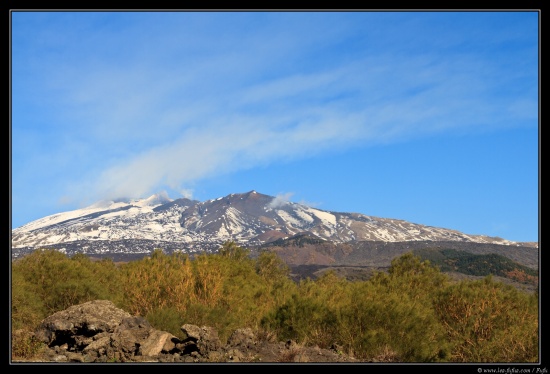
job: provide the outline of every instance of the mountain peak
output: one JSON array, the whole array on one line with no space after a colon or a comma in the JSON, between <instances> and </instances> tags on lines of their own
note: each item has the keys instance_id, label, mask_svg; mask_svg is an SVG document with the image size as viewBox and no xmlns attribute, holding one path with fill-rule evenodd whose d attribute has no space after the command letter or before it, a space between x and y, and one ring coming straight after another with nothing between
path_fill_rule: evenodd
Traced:
<instances>
[{"instance_id":1,"label":"mountain peak","mask_svg":"<svg viewBox=\"0 0 550 374\"><path fill-rule=\"evenodd\" d=\"M219 245L227 240L233 240L243 245L256 245L282 238L288 238L298 235L299 243L326 240L340 243L363 241L397 242L418 241L452 241L514 245L519 244L507 240L478 235L469 235L454 230L417 224L395 219L373 217L358 213L346 213L322 210L299 204L289 203L286 195L273 197L251 190L245 193L236 193L203 202L186 199L171 200L165 191L146 198L125 203L121 202L108 202L87 208L46 217L12 231L12 248L23 247L42 247L46 245L74 242L85 242L131 240L163 241L176 245L188 246L192 243L199 248Z\"/></svg>"},{"instance_id":2,"label":"mountain peak","mask_svg":"<svg viewBox=\"0 0 550 374\"><path fill-rule=\"evenodd\" d=\"M211 201L222 200L220 199L239 200L244 200L246 201L251 199L254 200L260 199L261 200L267 199L271 199L274 197L260 193L255 190L250 190L250 191L242 193L235 193L228 195L223 198L214 199Z\"/></svg>"}]
</instances>

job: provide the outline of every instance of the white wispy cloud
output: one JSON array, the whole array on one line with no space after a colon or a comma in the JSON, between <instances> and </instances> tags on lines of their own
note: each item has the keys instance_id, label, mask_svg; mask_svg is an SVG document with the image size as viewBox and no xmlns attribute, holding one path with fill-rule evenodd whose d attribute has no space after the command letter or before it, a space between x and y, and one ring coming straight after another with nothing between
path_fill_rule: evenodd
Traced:
<instances>
[{"instance_id":1,"label":"white wispy cloud","mask_svg":"<svg viewBox=\"0 0 550 374\"><path fill-rule=\"evenodd\" d=\"M294 194L295 193L289 192L281 194L277 194L269 204L268 203L268 208L275 209L285 205L289 203L290 199Z\"/></svg>"},{"instance_id":2,"label":"white wispy cloud","mask_svg":"<svg viewBox=\"0 0 550 374\"><path fill-rule=\"evenodd\" d=\"M123 82L120 78L118 91L103 98L93 109L98 115L89 114L90 121L100 121L91 127L105 134L114 145L126 151L122 158L113 159L97 179L97 189L113 197L149 194L164 183L173 189L183 188L191 182L219 174L298 157L309 157L331 149L393 141L456 129L477 131L486 126L511 124L514 113L516 121L533 116L534 101L527 98L495 100L486 93L495 89L492 81L483 79L482 71L488 66L468 64L462 70L454 63L432 61L428 63L422 58L405 63L382 58L378 61L358 62L332 70L271 80L262 85L237 87L234 92L213 92L212 96L192 97L190 87L181 97L174 99L174 86L150 85L154 88L149 92L145 84L137 91L129 77ZM503 100L510 109L503 111ZM382 78L376 74L388 74ZM102 85L98 79L94 85Z\"/></svg>"},{"instance_id":3,"label":"white wispy cloud","mask_svg":"<svg viewBox=\"0 0 550 374\"><path fill-rule=\"evenodd\" d=\"M385 39L380 34L380 23L364 27L358 19L346 26L326 27L324 14L302 19L297 15L288 14L284 25L276 21L276 16L264 15L265 24L257 21L258 33L252 33L226 19L216 26L216 16L201 15L204 25L192 17L171 15L166 26L149 21L140 26L141 15L130 16L117 31L106 26L82 37L80 47L72 37L68 43L78 54L56 43L59 54L44 62L48 77L41 77L47 84L43 94L52 105L52 119L68 136L55 152L74 155L71 161L85 169L68 188L67 193L86 190L100 198L141 197L155 192L165 186L191 196L191 183L215 175L296 158L310 157L335 149L384 143L449 131L475 131L496 126L511 126L536 121L537 93L530 87L523 88L518 83L531 76L513 69L515 61L503 62L477 50L440 53L428 43L444 48L445 36L419 32L416 40L408 35L407 56L402 56L394 49L385 52L369 47L382 45ZM351 52L344 52L339 44L355 38L360 40ZM323 56L331 55L328 61L314 60L323 48ZM463 42L457 34L449 31L456 46ZM512 88L520 93L506 97L505 91ZM73 147L87 152L70 152ZM117 59L109 54L119 50Z\"/></svg>"}]
</instances>

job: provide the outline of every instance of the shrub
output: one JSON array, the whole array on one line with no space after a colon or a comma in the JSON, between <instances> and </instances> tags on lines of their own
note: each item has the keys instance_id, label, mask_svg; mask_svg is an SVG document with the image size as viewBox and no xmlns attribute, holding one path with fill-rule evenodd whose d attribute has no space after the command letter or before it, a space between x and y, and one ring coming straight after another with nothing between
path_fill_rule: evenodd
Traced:
<instances>
[{"instance_id":1,"label":"shrub","mask_svg":"<svg viewBox=\"0 0 550 374\"><path fill-rule=\"evenodd\" d=\"M35 338L34 334L26 330L22 329L17 330L13 331L11 339L11 348L12 360L19 360L24 359L29 360L36 356L40 352L44 345L39 340Z\"/></svg>"},{"instance_id":2,"label":"shrub","mask_svg":"<svg viewBox=\"0 0 550 374\"><path fill-rule=\"evenodd\" d=\"M52 249L48 250L38 250L12 263L12 289L13 293L12 304L12 320L15 325L24 324L42 319L58 311L73 305L96 299L108 299L119 300L118 283L116 279L116 269L112 262L106 261L95 263L83 255L78 255L73 259L58 251Z\"/></svg>"},{"instance_id":3,"label":"shrub","mask_svg":"<svg viewBox=\"0 0 550 374\"><path fill-rule=\"evenodd\" d=\"M464 281L449 287L441 292L434 301L434 307L439 318L446 327L448 338L453 343L452 360L458 362L538 362L538 307L536 297L519 291L511 286L495 281L489 276L482 280L476 281Z\"/></svg>"},{"instance_id":4,"label":"shrub","mask_svg":"<svg viewBox=\"0 0 550 374\"><path fill-rule=\"evenodd\" d=\"M465 362L538 362L538 292L528 294L488 278L481 281L465 281L453 283L428 261L423 261L409 253L395 259L387 273L378 272L367 281L349 282L329 271L316 280L307 279L295 284L289 277L289 268L273 253L263 252L256 260L249 258L248 251L229 241L221 249L219 254L201 254L192 259L181 253L166 255L159 248L148 257L117 266L110 260L92 261L84 255L77 255L72 258L54 250L39 250L12 263L12 330L32 331L42 319L69 306L98 298L110 300L131 314L145 316L154 327L183 338L180 327L185 323L214 327L222 341L238 328L249 327L273 339L298 341L300 345L316 345L322 348L329 348L336 344L360 360L384 362L427 362L442 361ZM27 356L35 354L40 347L31 334L20 333L12 335L12 355ZM290 351L281 360L297 360Z\"/></svg>"},{"instance_id":5,"label":"shrub","mask_svg":"<svg viewBox=\"0 0 550 374\"><path fill-rule=\"evenodd\" d=\"M186 323L186 321L177 309L173 307L168 307L160 309L154 310L150 312L145 316L149 323L155 328L159 330L168 332L177 337L181 339L187 338L186 337L181 330L181 326Z\"/></svg>"},{"instance_id":6,"label":"shrub","mask_svg":"<svg viewBox=\"0 0 550 374\"><path fill-rule=\"evenodd\" d=\"M444 330L429 303L420 302L409 295L395 290L391 290L391 285L383 285L366 282L361 284L354 284L353 297L354 302L349 304L341 312L341 339L348 351L353 351L357 357L368 361L390 356L397 358L403 362L430 362L443 361L447 358L449 350Z\"/></svg>"},{"instance_id":7,"label":"shrub","mask_svg":"<svg viewBox=\"0 0 550 374\"><path fill-rule=\"evenodd\" d=\"M149 257L123 264L120 268L120 276L121 288L124 293L123 307L133 314L145 316L154 311L168 307L173 307L181 313L189 303L194 301L195 295L194 289L195 285L195 280L190 261L186 255L175 253L167 255L157 248Z\"/></svg>"}]
</instances>

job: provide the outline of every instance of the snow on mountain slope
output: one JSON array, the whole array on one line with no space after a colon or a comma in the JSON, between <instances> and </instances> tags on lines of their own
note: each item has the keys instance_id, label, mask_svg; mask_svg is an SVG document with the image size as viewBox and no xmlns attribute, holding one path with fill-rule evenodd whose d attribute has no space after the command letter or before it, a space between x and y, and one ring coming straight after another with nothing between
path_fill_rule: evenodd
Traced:
<instances>
[{"instance_id":1,"label":"snow on mountain slope","mask_svg":"<svg viewBox=\"0 0 550 374\"><path fill-rule=\"evenodd\" d=\"M131 239L156 239L184 241L188 240L183 229L178 222L181 212L197 202L186 199L172 200L154 195L146 199L123 202L100 202L89 207L46 217L12 230L12 244L14 248L25 246L39 247L37 246L80 240L108 240ZM157 209L164 206L166 209Z\"/></svg>"},{"instance_id":2,"label":"snow on mountain slope","mask_svg":"<svg viewBox=\"0 0 550 374\"><path fill-rule=\"evenodd\" d=\"M113 241L126 239L168 241L176 243L222 243L227 240L233 240L239 243L254 245L303 232L308 232L320 238L337 242L362 241L384 241L388 242L429 240L434 241L457 241L511 245L517 244L500 238L466 234L453 230L422 225L396 219L379 218L357 213L342 213L326 211L291 202L280 202L274 197L252 191L241 194L234 194L203 202L186 199L173 200L164 194L156 194L146 199L114 202L100 202L83 209L56 214L31 222L12 231L12 248L37 247L79 241Z\"/></svg>"}]
</instances>

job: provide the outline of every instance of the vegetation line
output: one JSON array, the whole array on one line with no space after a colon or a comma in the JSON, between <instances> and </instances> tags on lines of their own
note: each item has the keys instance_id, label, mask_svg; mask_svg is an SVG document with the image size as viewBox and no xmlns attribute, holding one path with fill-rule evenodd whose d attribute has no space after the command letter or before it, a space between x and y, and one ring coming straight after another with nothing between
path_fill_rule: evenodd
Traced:
<instances>
[{"instance_id":1,"label":"vegetation line","mask_svg":"<svg viewBox=\"0 0 550 374\"><path fill-rule=\"evenodd\" d=\"M12 296L11 319L12 331L21 330L33 331L45 317L74 305L97 299L110 300L118 307L134 315L144 316L156 328L181 337L181 326L185 323L216 328L223 342L235 329L247 327L280 340L292 339L303 344L328 348L337 344L344 353L366 362L384 357L387 362L539 362L538 307L538 292L528 293L494 280L491 276L476 280L451 281L438 267L411 252L394 259L388 272L376 271L368 280L352 282L328 272L314 280L309 278L293 282L288 267L274 252L265 251L252 259L248 250L232 242L225 242L217 254L203 254L192 257L179 253L166 254L158 248L150 256L118 265L110 259L94 261L82 254L69 257L55 250L38 250L12 263ZM28 338L12 341L12 357L30 358L40 350L40 344Z\"/></svg>"}]
</instances>

